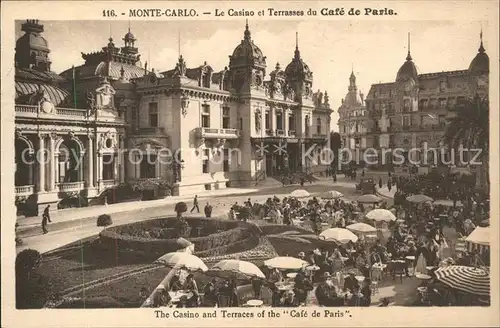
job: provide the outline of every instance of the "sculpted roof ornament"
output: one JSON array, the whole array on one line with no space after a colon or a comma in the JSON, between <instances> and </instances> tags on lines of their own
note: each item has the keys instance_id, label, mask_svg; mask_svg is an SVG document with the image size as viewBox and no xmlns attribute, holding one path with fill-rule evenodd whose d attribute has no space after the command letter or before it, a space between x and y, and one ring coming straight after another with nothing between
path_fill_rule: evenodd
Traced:
<instances>
[{"instance_id":1,"label":"sculpted roof ornament","mask_svg":"<svg viewBox=\"0 0 500 328\"><path fill-rule=\"evenodd\" d=\"M240 44L234 49L232 56L230 56L230 67L241 66L258 66L264 68L266 67L266 58L263 54L259 47L255 44L251 37L251 33L248 24L248 19L247 21L244 33L244 37Z\"/></svg>"}]
</instances>

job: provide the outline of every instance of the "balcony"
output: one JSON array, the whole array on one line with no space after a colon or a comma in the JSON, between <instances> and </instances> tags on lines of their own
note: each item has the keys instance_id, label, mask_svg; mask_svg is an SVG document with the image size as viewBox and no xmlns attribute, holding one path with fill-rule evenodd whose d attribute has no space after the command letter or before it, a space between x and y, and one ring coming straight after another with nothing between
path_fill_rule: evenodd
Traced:
<instances>
[{"instance_id":1,"label":"balcony","mask_svg":"<svg viewBox=\"0 0 500 328\"><path fill-rule=\"evenodd\" d=\"M107 180L100 180L99 182L99 186L101 190L104 189L111 188L117 185L118 183L119 182L113 179L109 179Z\"/></svg>"},{"instance_id":2,"label":"balcony","mask_svg":"<svg viewBox=\"0 0 500 328\"><path fill-rule=\"evenodd\" d=\"M288 132L288 136L291 137L295 137L296 135L296 131L294 130L289 130Z\"/></svg>"},{"instance_id":3,"label":"balcony","mask_svg":"<svg viewBox=\"0 0 500 328\"><path fill-rule=\"evenodd\" d=\"M199 137L203 139L238 139L240 136L240 131L237 129L225 128L227 129L217 128L207 128L201 127L196 129L196 132Z\"/></svg>"},{"instance_id":4,"label":"balcony","mask_svg":"<svg viewBox=\"0 0 500 328\"><path fill-rule=\"evenodd\" d=\"M266 129L265 131L266 135L273 136L274 135L273 130L269 129Z\"/></svg>"},{"instance_id":5,"label":"balcony","mask_svg":"<svg viewBox=\"0 0 500 328\"><path fill-rule=\"evenodd\" d=\"M285 131L282 129L277 129L275 133L276 136L285 136Z\"/></svg>"},{"instance_id":6,"label":"balcony","mask_svg":"<svg viewBox=\"0 0 500 328\"><path fill-rule=\"evenodd\" d=\"M389 115L393 115L395 114L395 110L393 109L387 109L386 111L386 115L391 116Z\"/></svg>"},{"instance_id":7,"label":"balcony","mask_svg":"<svg viewBox=\"0 0 500 328\"><path fill-rule=\"evenodd\" d=\"M26 196L30 195L34 193L34 186L32 185L25 185L23 186L15 186L15 195L18 196Z\"/></svg>"},{"instance_id":8,"label":"balcony","mask_svg":"<svg viewBox=\"0 0 500 328\"><path fill-rule=\"evenodd\" d=\"M84 183L83 181L79 181L77 182L68 182L60 183L58 184L60 193L61 192L72 192L79 191L83 189L84 189Z\"/></svg>"},{"instance_id":9,"label":"balcony","mask_svg":"<svg viewBox=\"0 0 500 328\"><path fill-rule=\"evenodd\" d=\"M402 128L403 131L410 131L412 127L411 125L403 125Z\"/></svg>"},{"instance_id":10,"label":"balcony","mask_svg":"<svg viewBox=\"0 0 500 328\"><path fill-rule=\"evenodd\" d=\"M88 115L89 113L86 109L66 108L60 107L56 107L50 112L45 112L35 105L27 105L15 104L15 116L17 117L37 119L56 119L72 121L95 121L95 115ZM110 121L124 122L124 118L119 116L118 113L116 115L112 116L107 115L103 116L103 120Z\"/></svg>"},{"instance_id":11,"label":"balcony","mask_svg":"<svg viewBox=\"0 0 500 328\"><path fill-rule=\"evenodd\" d=\"M373 110L369 112L369 116L372 118L381 118L382 114L383 113L379 110Z\"/></svg>"},{"instance_id":12,"label":"balcony","mask_svg":"<svg viewBox=\"0 0 500 328\"><path fill-rule=\"evenodd\" d=\"M138 129L138 134L145 135L165 135L165 129L162 127L142 127Z\"/></svg>"}]
</instances>

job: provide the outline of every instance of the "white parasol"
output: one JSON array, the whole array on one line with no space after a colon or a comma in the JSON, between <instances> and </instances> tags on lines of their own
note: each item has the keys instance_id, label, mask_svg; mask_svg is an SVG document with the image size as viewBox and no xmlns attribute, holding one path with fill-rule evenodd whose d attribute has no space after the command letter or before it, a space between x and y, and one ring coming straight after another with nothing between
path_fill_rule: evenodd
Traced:
<instances>
[{"instance_id":1,"label":"white parasol","mask_svg":"<svg viewBox=\"0 0 500 328\"><path fill-rule=\"evenodd\" d=\"M367 213L366 218L378 222L385 221L383 222L395 221L396 219L395 215L390 211L386 209L374 209Z\"/></svg>"},{"instance_id":2,"label":"white parasol","mask_svg":"<svg viewBox=\"0 0 500 328\"><path fill-rule=\"evenodd\" d=\"M157 259L154 263L164 265L168 267L181 269L185 269L189 271L200 271L204 272L208 270L208 267L204 264L202 260L196 256L185 252L171 252L173 253L168 253L164 255Z\"/></svg>"},{"instance_id":3,"label":"white parasol","mask_svg":"<svg viewBox=\"0 0 500 328\"><path fill-rule=\"evenodd\" d=\"M305 261L294 257L276 257L271 259L264 261L264 265L270 268L276 268L284 270L297 270L302 268L303 267L308 265L308 262Z\"/></svg>"},{"instance_id":4,"label":"white parasol","mask_svg":"<svg viewBox=\"0 0 500 328\"><path fill-rule=\"evenodd\" d=\"M412 195L407 197L406 199L408 202L420 204L421 203L431 202L434 200L430 197L422 194L415 194L417 195Z\"/></svg>"},{"instance_id":5,"label":"white parasol","mask_svg":"<svg viewBox=\"0 0 500 328\"><path fill-rule=\"evenodd\" d=\"M333 190L329 191L328 191L322 194L321 193L321 198L326 199L335 199L343 197L343 194L337 191Z\"/></svg>"},{"instance_id":6,"label":"white parasol","mask_svg":"<svg viewBox=\"0 0 500 328\"><path fill-rule=\"evenodd\" d=\"M297 198L305 198L310 197L310 193L304 189L298 189L291 192L290 196Z\"/></svg>"},{"instance_id":7,"label":"white parasol","mask_svg":"<svg viewBox=\"0 0 500 328\"><path fill-rule=\"evenodd\" d=\"M334 241L345 244L349 242L350 241L355 242L359 239L358 238L355 234L348 230L343 228L329 228L331 229L324 230L319 236L319 238L328 241Z\"/></svg>"},{"instance_id":8,"label":"white parasol","mask_svg":"<svg viewBox=\"0 0 500 328\"><path fill-rule=\"evenodd\" d=\"M377 204L383 200L377 196L373 194L365 194L367 195L360 196L357 200L358 203Z\"/></svg>"},{"instance_id":9,"label":"white parasol","mask_svg":"<svg viewBox=\"0 0 500 328\"><path fill-rule=\"evenodd\" d=\"M239 260L222 260L216 264L209 270L207 272L208 275L216 276L222 278L244 279L248 279L255 278L265 279L265 276L259 268L254 264L250 262Z\"/></svg>"},{"instance_id":10,"label":"white parasol","mask_svg":"<svg viewBox=\"0 0 500 328\"><path fill-rule=\"evenodd\" d=\"M357 222L359 223L355 223L348 226L345 228L355 233L376 233L377 229L370 225L365 223Z\"/></svg>"}]
</instances>

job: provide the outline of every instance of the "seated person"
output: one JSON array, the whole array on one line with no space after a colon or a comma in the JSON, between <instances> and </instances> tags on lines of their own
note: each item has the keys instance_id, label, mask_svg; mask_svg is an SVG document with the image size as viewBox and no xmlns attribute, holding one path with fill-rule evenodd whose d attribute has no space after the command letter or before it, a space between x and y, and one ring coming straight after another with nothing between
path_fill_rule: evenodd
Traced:
<instances>
[{"instance_id":1,"label":"seated person","mask_svg":"<svg viewBox=\"0 0 500 328\"><path fill-rule=\"evenodd\" d=\"M295 307L298 305L296 300L295 295L293 291L287 291L284 296L284 298L282 304L283 307Z\"/></svg>"},{"instance_id":2,"label":"seated person","mask_svg":"<svg viewBox=\"0 0 500 328\"><path fill-rule=\"evenodd\" d=\"M323 277L324 281L317 286L315 293L315 295L319 305L322 306L335 306L337 303L337 291L333 282L332 278L328 272L325 272L322 277Z\"/></svg>"},{"instance_id":3,"label":"seated person","mask_svg":"<svg viewBox=\"0 0 500 328\"><path fill-rule=\"evenodd\" d=\"M306 302L308 292L312 290L314 288L313 287L310 281L305 275L303 271L300 271L295 278L295 283L294 288L295 298L298 304L301 304Z\"/></svg>"},{"instance_id":4,"label":"seated person","mask_svg":"<svg viewBox=\"0 0 500 328\"><path fill-rule=\"evenodd\" d=\"M198 306L199 297L199 293L197 285L193 275L189 274L186 279L184 286L184 290L188 292L192 293L192 295L187 301L186 306L189 307L194 307Z\"/></svg>"},{"instance_id":5,"label":"seated person","mask_svg":"<svg viewBox=\"0 0 500 328\"><path fill-rule=\"evenodd\" d=\"M214 278L206 284L204 288L204 290L203 305L207 307L214 307L218 302L218 298L216 284L216 278Z\"/></svg>"},{"instance_id":6,"label":"seated person","mask_svg":"<svg viewBox=\"0 0 500 328\"><path fill-rule=\"evenodd\" d=\"M343 286L345 291L349 291L352 293L358 289L359 289L359 284L357 280L353 271L350 271L348 277L345 278L344 282L344 286Z\"/></svg>"},{"instance_id":7,"label":"seated person","mask_svg":"<svg viewBox=\"0 0 500 328\"><path fill-rule=\"evenodd\" d=\"M371 298L372 294L371 287L371 281L369 278L365 278L365 279L363 282L363 287L361 290L362 297L360 305L363 306L370 306L371 304Z\"/></svg>"},{"instance_id":8,"label":"seated person","mask_svg":"<svg viewBox=\"0 0 500 328\"><path fill-rule=\"evenodd\" d=\"M169 290L174 292L177 291L182 290L183 287L181 282L180 279L180 273L178 272L176 272L169 282Z\"/></svg>"}]
</instances>

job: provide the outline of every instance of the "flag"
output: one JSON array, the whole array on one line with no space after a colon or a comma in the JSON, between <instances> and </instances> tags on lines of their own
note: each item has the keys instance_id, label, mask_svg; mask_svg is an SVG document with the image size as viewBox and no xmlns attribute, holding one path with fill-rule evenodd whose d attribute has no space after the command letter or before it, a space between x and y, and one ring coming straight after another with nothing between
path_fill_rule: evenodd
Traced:
<instances>
[{"instance_id":1,"label":"flag","mask_svg":"<svg viewBox=\"0 0 500 328\"><path fill-rule=\"evenodd\" d=\"M73 101L74 107L75 109L77 108L77 104L76 87L76 79L75 68L73 64L72 69L72 73L73 91Z\"/></svg>"}]
</instances>

